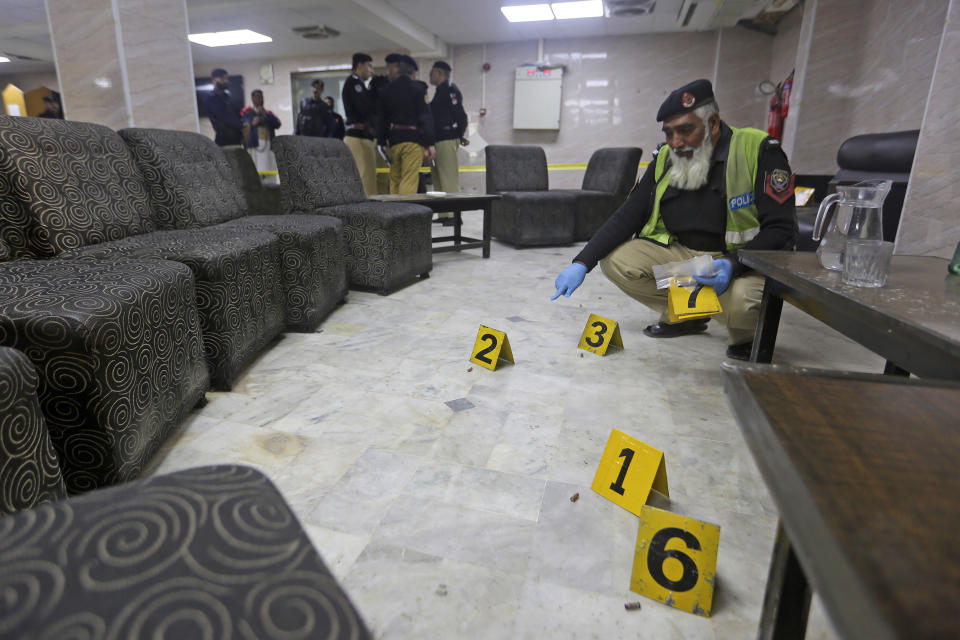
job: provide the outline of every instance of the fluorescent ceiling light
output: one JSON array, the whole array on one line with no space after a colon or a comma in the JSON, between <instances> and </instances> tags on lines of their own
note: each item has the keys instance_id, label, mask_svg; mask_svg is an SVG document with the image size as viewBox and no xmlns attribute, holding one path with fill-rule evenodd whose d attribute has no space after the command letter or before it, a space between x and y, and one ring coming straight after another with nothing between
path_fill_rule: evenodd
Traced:
<instances>
[{"instance_id":1,"label":"fluorescent ceiling light","mask_svg":"<svg viewBox=\"0 0 960 640\"><path fill-rule=\"evenodd\" d=\"M2 56L0 56L0 63L5 63L10 62L10 59L6 57Z\"/></svg>"},{"instance_id":2,"label":"fluorescent ceiling light","mask_svg":"<svg viewBox=\"0 0 960 640\"><path fill-rule=\"evenodd\" d=\"M528 5L501 6L500 10L510 22L544 21L554 19L554 15L550 8L550 4L532 4Z\"/></svg>"},{"instance_id":3,"label":"fluorescent ceiling light","mask_svg":"<svg viewBox=\"0 0 960 640\"><path fill-rule=\"evenodd\" d=\"M551 3L551 7L554 14L557 19L564 19L602 17L604 13L602 0L582 0L580 1Z\"/></svg>"},{"instance_id":4,"label":"fluorescent ceiling light","mask_svg":"<svg viewBox=\"0 0 960 640\"><path fill-rule=\"evenodd\" d=\"M258 43L273 42L271 37L247 29L239 30L207 33L189 34L188 39L192 42L210 47L228 46L237 45Z\"/></svg>"}]
</instances>

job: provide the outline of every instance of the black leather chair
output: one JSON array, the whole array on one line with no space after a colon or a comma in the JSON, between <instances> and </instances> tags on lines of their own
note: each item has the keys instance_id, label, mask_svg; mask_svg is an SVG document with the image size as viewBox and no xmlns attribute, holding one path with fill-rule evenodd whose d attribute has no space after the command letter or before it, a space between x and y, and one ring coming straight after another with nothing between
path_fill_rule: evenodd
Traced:
<instances>
[{"instance_id":1,"label":"black leather chair","mask_svg":"<svg viewBox=\"0 0 960 640\"><path fill-rule=\"evenodd\" d=\"M40 381L32 362L18 350L0 347L0 516L31 508L37 505L63 498L66 494L58 457L52 444L37 396Z\"/></svg>"},{"instance_id":2,"label":"black leather chair","mask_svg":"<svg viewBox=\"0 0 960 640\"><path fill-rule=\"evenodd\" d=\"M845 140L838 150L837 159L839 170L829 182L827 192L835 192L837 185L848 185L867 180L892 180L892 187L883 204L883 240L895 241L920 130L898 132L858 135ZM820 242L812 241L813 226L818 207L797 207L797 214L799 230L798 251L815 251Z\"/></svg>"},{"instance_id":3,"label":"black leather chair","mask_svg":"<svg viewBox=\"0 0 960 640\"><path fill-rule=\"evenodd\" d=\"M0 519L0 639L52 638L258 638L311 638L365 640L372 637L356 608L334 578L278 490L263 474L247 466L214 466L191 469L95 492Z\"/></svg>"},{"instance_id":4,"label":"black leather chair","mask_svg":"<svg viewBox=\"0 0 960 640\"><path fill-rule=\"evenodd\" d=\"M575 242L577 199L576 190L549 190L547 165L544 149L536 146L504 145L490 145L485 148L486 168L486 192L502 195L501 199L493 201L491 211L491 232L494 237L515 247L562 244Z\"/></svg>"}]
</instances>

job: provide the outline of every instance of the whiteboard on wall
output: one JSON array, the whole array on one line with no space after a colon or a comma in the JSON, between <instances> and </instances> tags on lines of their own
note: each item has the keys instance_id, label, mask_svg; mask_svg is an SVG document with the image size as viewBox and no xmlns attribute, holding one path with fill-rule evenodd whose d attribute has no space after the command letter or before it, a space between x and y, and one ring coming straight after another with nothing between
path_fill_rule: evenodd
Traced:
<instances>
[{"instance_id":1,"label":"whiteboard on wall","mask_svg":"<svg viewBox=\"0 0 960 640\"><path fill-rule=\"evenodd\" d=\"M522 66L516 68L515 75L514 110L513 129L526 129L555 130L559 129L562 100L562 89L563 67L553 67Z\"/></svg>"}]
</instances>

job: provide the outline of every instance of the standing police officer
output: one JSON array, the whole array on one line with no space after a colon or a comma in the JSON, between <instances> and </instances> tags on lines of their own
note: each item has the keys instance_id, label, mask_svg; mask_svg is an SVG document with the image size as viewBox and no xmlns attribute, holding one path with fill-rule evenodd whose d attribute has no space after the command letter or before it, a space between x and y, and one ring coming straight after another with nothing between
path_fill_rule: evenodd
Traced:
<instances>
[{"instance_id":1,"label":"standing police officer","mask_svg":"<svg viewBox=\"0 0 960 640\"><path fill-rule=\"evenodd\" d=\"M313 92L312 96L303 98L299 106L299 111L296 123L295 134L300 135L318 137L333 137L336 130L336 124L329 107L324 101L322 96L324 85L323 80L315 79L311 84Z\"/></svg>"},{"instance_id":2,"label":"standing police officer","mask_svg":"<svg viewBox=\"0 0 960 640\"><path fill-rule=\"evenodd\" d=\"M758 129L731 127L721 120L710 81L700 79L671 92L656 114L667 140L623 205L613 214L557 279L555 297L569 295L581 284L587 271L599 262L604 275L631 297L662 314L659 322L644 329L645 336L667 338L699 333L707 329L707 319L668 323L666 289L657 289L652 266L707 255L712 256L714 276L695 278L700 284L714 286L723 310L718 319L728 327L727 358L749 360L764 284L764 278L738 262L737 249L774 250L791 249L796 237L793 179L788 161L777 141Z\"/></svg>"},{"instance_id":3,"label":"standing police officer","mask_svg":"<svg viewBox=\"0 0 960 640\"><path fill-rule=\"evenodd\" d=\"M460 144L465 146L470 143L466 138L467 116L463 106L463 97L458 87L449 81L451 70L450 65L444 61L436 61L430 73L430 83L437 87L430 105L433 117L436 137L436 160L432 172L434 189L450 193L460 192L459 181L459 171L457 153ZM442 213L439 218L452 219L453 213Z\"/></svg>"},{"instance_id":4,"label":"standing police officer","mask_svg":"<svg viewBox=\"0 0 960 640\"><path fill-rule=\"evenodd\" d=\"M219 67L211 72L211 79L215 89L206 96L204 104L207 113L215 132L215 143L219 146L242 146L249 130L249 125L244 123L241 114L241 107L233 102L232 97L228 91L229 85L229 79L227 71Z\"/></svg>"},{"instance_id":5,"label":"standing police officer","mask_svg":"<svg viewBox=\"0 0 960 640\"><path fill-rule=\"evenodd\" d=\"M382 146L389 146L390 168L390 193L416 193L420 168L424 159L432 161L435 155L433 119L426 98L426 89L423 83L413 79L413 73L419 68L411 56L403 55L396 64L397 78L381 90L378 105L378 143Z\"/></svg>"},{"instance_id":6,"label":"standing police officer","mask_svg":"<svg viewBox=\"0 0 960 640\"><path fill-rule=\"evenodd\" d=\"M365 83L374 74L372 57L365 53L354 53L353 58L353 72L344 85L342 92L342 101L346 117L346 131L344 140L353 155L367 196L376 194L376 152L374 139L376 134L376 94L374 89L367 87Z\"/></svg>"}]
</instances>

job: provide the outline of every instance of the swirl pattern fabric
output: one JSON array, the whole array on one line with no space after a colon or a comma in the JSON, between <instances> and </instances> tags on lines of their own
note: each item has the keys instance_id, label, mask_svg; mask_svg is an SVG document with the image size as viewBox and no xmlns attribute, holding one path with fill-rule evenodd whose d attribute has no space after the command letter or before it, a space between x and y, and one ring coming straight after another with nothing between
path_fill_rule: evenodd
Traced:
<instances>
[{"instance_id":1,"label":"swirl pattern fabric","mask_svg":"<svg viewBox=\"0 0 960 640\"><path fill-rule=\"evenodd\" d=\"M281 189L279 184L263 184L254 162L247 150L236 148L223 148L221 150L228 162L233 173L235 181L239 183L247 201L250 215L275 215L284 211L281 200Z\"/></svg>"},{"instance_id":2,"label":"swirl pattern fabric","mask_svg":"<svg viewBox=\"0 0 960 640\"><path fill-rule=\"evenodd\" d=\"M351 152L344 142L338 139L288 135L276 137L273 144L281 185L281 201L286 213L307 212L324 207L363 202L366 197L357 167Z\"/></svg>"},{"instance_id":3,"label":"swirl pattern fabric","mask_svg":"<svg viewBox=\"0 0 960 640\"><path fill-rule=\"evenodd\" d=\"M366 200L357 169L351 153L344 143L340 140L297 136L279 136L274 141L284 206L286 213L321 214L335 216L343 221L347 239L347 268L351 285L388 291L432 270L431 210L420 205L401 203L385 203Z\"/></svg>"},{"instance_id":4,"label":"swirl pattern fabric","mask_svg":"<svg viewBox=\"0 0 960 640\"><path fill-rule=\"evenodd\" d=\"M190 270L180 263L158 260L91 261L58 259L46 261L22 260L0 264L0 344L23 351L39 373L38 397L69 493L77 493L133 479L203 395L210 383L202 351L194 285Z\"/></svg>"},{"instance_id":5,"label":"swirl pattern fabric","mask_svg":"<svg viewBox=\"0 0 960 640\"><path fill-rule=\"evenodd\" d=\"M290 639L312 638L362 640L371 637L361 617L329 571L279 492L265 476L247 467L219 466L192 469L93 493L0 519L0 639L53 638L191 640L195 638Z\"/></svg>"},{"instance_id":6,"label":"swirl pattern fabric","mask_svg":"<svg viewBox=\"0 0 960 640\"><path fill-rule=\"evenodd\" d=\"M241 369L283 330L285 311L281 285L279 241L275 235L268 233L218 227L191 231L162 231L85 248L64 255L71 258L97 258L103 260L122 258L149 258L173 260L187 265L193 273L196 283L196 304L199 314L204 356L209 367L211 384L215 389L227 390Z\"/></svg>"},{"instance_id":7,"label":"swirl pattern fabric","mask_svg":"<svg viewBox=\"0 0 960 640\"><path fill-rule=\"evenodd\" d=\"M51 119L0 116L0 237L8 246L13 258L42 258L53 257L69 250L155 230L155 224L141 215L150 208L145 184L121 138L111 130L100 125Z\"/></svg>"},{"instance_id":8,"label":"swirl pattern fabric","mask_svg":"<svg viewBox=\"0 0 960 640\"><path fill-rule=\"evenodd\" d=\"M317 213L336 217L343 221L347 244L346 265L351 285L388 291L411 281L419 275L426 274L432 269L431 209L414 204L370 201L324 208Z\"/></svg>"},{"instance_id":9,"label":"swirl pattern fabric","mask_svg":"<svg viewBox=\"0 0 960 640\"><path fill-rule=\"evenodd\" d=\"M348 289L345 263L346 237L341 220L330 216L294 215L275 215L271 216L249 216L232 221L211 229L226 229L231 228L254 231L269 231L278 237L282 260L281 269L286 311L286 329L292 331L313 332L336 305L345 299Z\"/></svg>"},{"instance_id":10,"label":"swirl pattern fabric","mask_svg":"<svg viewBox=\"0 0 960 640\"><path fill-rule=\"evenodd\" d=\"M247 202L220 148L211 140L197 133L157 129L130 128L119 131L120 136L132 152L137 166L147 182L153 220L159 229L197 229L218 224L247 215Z\"/></svg>"},{"instance_id":11,"label":"swirl pattern fabric","mask_svg":"<svg viewBox=\"0 0 960 640\"><path fill-rule=\"evenodd\" d=\"M0 516L31 508L38 505L66 497L66 490L61 473L59 461L50 439L37 396L39 381L35 368L25 355L14 349L0 347Z\"/></svg>"}]
</instances>

